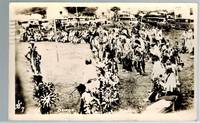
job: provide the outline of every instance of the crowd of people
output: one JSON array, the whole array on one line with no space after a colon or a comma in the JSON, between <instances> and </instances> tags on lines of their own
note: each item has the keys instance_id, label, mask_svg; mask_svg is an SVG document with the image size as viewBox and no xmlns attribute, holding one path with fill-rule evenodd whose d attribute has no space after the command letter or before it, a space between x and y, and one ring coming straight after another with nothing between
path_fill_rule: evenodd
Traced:
<instances>
[{"instance_id":1,"label":"crowd of people","mask_svg":"<svg viewBox=\"0 0 200 123\"><path fill-rule=\"evenodd\" d=\"M122 27L120 28L106 28L102 26L98 26L85 32L87 34L86 37L90 37L89 40L83 36L83 38L87 39L85 43L89 43L97 63L102 67L97 67L101 72L95 82L98 86L94 87L99 87L97 93L101 95L99 98L95 96L95 98L100 104L103 114L104 112L102 105L106 103L110 105L106 110L110 113L109 108L113 104L119 105L120 101L119 96L115 97L115 95L120 95L117 87L118 83L120 83L118 75L118 65L122 64L124 70L132 72L133 71L140 75L145 75L145 66L146 62L152 62L153 66L151 77L152 82L153 86L148 98L149 102L153 103L161 99L165 96L169 99L167 96L178 96L180 92L180 88L179 73L183 68L184 64L180 56L180 53L190 53L194 52L194 45L191 45L193 41L194 37L193 35L187 36L183 33L179 40L185 42L185 45L181 44L177 41L173 41L163 34L164 33L161 28L155 27L151 27L147 25L141 26L142 24L137 26L130 29ZM101 98L106 98L108 94L111 100L104 101ZM87 102L86 97L82 95L82 97L87 103L85 104L89 105L90 101ZM101 91L106 88L110 91L104 91L102 96ZM171 101L175 101L173 97L172 99ZM189 31L191 35L192 34L190 29ZM117 103L113 102L117 101Z\"/></svg>"},{"instance_id":2,"label":"crowd of people","mask_svg":"<svg viewBox=\"0 0 200 123\"><path fill-rule=\"evenodd\" d=\"M194 35L193 30L184 31L180 37L177 37L177 41L173 41L173 39L170 39L168 35L166 35L162 28L153 26L140 22L136 26L124 27L123 25L119 27L107 27L102 24L97 23L97 24L90 26L87 30L83 29L68 29L57 28L56 35L52 33L52 35L57 37L55 39L57 42L79 44L77 43L85 43L89 45L94 57L94 61L86 59L86 64L89 65L93 63L97 64L96 69L98 77L88 80L87 84L81 84L76 87L80 94L80 108L79 113L83 114L104 113L111 112L116 110L120 107L119 88L120 80L118 74L119 69L119 65L122 65L122 69L127 72L135 72L142 77L146 74L145 70L145 66L147 62L152 62L153 66L151 75L151 79L153 86L148 98L151 103L155 102L164 96L175 95L180 92L180 88L179 73L184 65L184 64L181 58L180 53L194 53ZM34 59L37 73L40 74L40 67L38 62L42 57L38 55L39 56ZM26 56L28 60L32 63L30 58L28 57L29 53ZM32 40L36 41L38 40L33 38ZM33 72L35 71L32 67ZM51 36L51 41L53 39Z\"/></svg>"}]
</instances>

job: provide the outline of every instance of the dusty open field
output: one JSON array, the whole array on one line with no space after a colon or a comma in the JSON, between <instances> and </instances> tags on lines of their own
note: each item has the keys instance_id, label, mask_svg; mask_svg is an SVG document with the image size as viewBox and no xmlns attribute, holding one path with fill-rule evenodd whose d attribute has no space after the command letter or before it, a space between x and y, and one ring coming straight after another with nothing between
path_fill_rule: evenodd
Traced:
<instances>
[{"instance_id":1,"label":"dusty open field","mask_svg":"<svg viewBox=\"0 0 200 123\"><path fill-rule=\"evenodd\" d=\"M42 42L44 43L36 43L37 49L37 50L42 57L41 64L41 70L44 82L52 82L56 85L56 90L59 94L60 101L59 102L57 108L66 109L70 108L75 109L73 108L77 109L79 96L78 92L76 90L71 96L70 94L75 88L79 83L84 83L89 79L94 78L96 77L96 73L95 62L91 65L85 65L85 59L87 58L91 58L92 60L92 55L90 51L89 46L83 44L79 45L68 44L54 43ZM27 43L20 43L16 45L17 50L16 59L17 74L18 73L19 74L22 84L23 92L25 97L25 101L27 105L27 112L29 112L29 108L31 107L35 107L36 109L36 102L32 99L33 97L33 89L32 76L33 74L30 68L30 63L26 60L25 55L28 51L28 48L29 44ZM30 111L31 112L32 108Z\"/></svg>"},{"instance_id":2,"label":"dusty open field","mask_svg":"<svg viewBox=\"0 0 200 123\"><path fill-rule=\"evenodd\" d=\"M66 112L71 111L77 113L79 105L79 95L76 90L71 96L70 94L75 88L79 83L85 83L89 79L96 77L95 62L93 61L92 65L85 65L85 58L92 58L92 54L90 50L88 45L84 44L73 44L49 42L40 42L36 44L37 50L42 57L41 64L41 70L43 77L44 82L52 82L56 85L56 90L59 94L60 101L57 104L57 108L55 113L59 113L59 109L67 109ZM146 76L136 75L136 72L124 72L121 68L119 73L120 81L120 92L121 106L121 110L126 110L131 109L131 113L140 112L141 108L144 108L146 104L145 100L147 96L148 91L152 88L152 84L150 78L152 66L151 62L146 62ZM33 99L33 91L32 74L29 63L24 56L28 51L29 43L16 43L16 69L21 81L23 92L25 98L26 106L26 113L39 113L39 108L37 108L37 103ZM193 76L194 76L193 67L193 59L190 58L189 54L181 55L182 59L185 64L183 71L180 74L180 81L182 84L182 91L190 96L190 97L185 98L185 105L191 106L193 98L190 94L192 92L194 83Z\"/></svg>"}]
</instances>

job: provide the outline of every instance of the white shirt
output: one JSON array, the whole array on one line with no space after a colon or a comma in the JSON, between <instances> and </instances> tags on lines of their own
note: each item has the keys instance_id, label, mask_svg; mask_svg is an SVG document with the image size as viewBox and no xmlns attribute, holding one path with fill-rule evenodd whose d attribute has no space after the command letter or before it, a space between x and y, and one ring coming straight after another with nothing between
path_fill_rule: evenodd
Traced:
<instances>
[{"instance_id":1,"label":"white shirt","mask_svg":"<svg viewBox=\"0 0 200 123\"><path fill-rule=\"evenodd\" d=\"M154 62L152 73L152 79L159 78L160 75L164 75L165 71L165 69L161 62L159 61L155 61L157 62Z\"/></svg>"}]
</instances>

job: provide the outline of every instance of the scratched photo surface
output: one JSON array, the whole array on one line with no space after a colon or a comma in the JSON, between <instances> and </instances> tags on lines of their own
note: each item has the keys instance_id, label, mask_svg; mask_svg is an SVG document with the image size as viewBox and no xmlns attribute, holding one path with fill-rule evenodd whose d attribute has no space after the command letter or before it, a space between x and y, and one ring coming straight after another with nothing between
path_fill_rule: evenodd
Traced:
<instances>
[{"instance_id":1,"label":"scratched photo surface","mask_svg":"<svg viewBox=\"0 0 200 123\"><path fill-rule=\"evenodd\" d=\"M9 82L9 119L14 120L94 120L98 121L107 120L137 120L141 121L164 120L168 121L173 120L196 120L197 110L196 96L197 86L196 76L197 34L197 4L193 3L128 3L10 3L9 40L10 51Z\"/></svg>"}]
</instances>

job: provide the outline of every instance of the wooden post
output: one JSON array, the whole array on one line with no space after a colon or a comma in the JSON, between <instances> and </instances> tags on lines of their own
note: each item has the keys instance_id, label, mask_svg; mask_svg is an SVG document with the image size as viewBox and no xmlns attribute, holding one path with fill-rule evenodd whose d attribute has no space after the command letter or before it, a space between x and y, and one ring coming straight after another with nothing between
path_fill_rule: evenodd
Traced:
<instances>
[{"instance_id":1,"label":"wooden post","mask_svg":"<svg viewBox=\"0 0 200 123\"><path fill-rule=\"evenodd\" d=\"M52 20L54 21L54 32L56 39L55 37L55 42L57 42L57 36L56 23L56 19Z\"/></svg>"},{"instance_id":2,"label":"wooden post","mask_svg":"<svg viewBox=\"0 0 200 123\"><path fill-rule=\"evenodd\" d=\"M78 8L76 7L77 19L78 29L79 27L79 21L78 18L79 20L78 16L79 18L78 12Z\"/></svg>"},{"instance_id":3,"label":"wooden post","mask_svg":"<svg viewBox=\"0 0 200 123\"><path fill-rule=\"evenodd\" d=\"M59 62L59 57L57 45L58 41L57 40L57 36L56 23L56 19L52 20L54 21L54 31L55 35L56 39L55 37L56 48L56 52L57 62Z\"/></svg>"}]
</instances>

